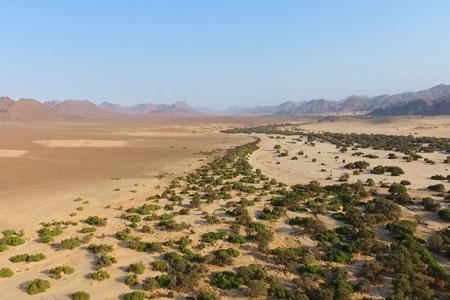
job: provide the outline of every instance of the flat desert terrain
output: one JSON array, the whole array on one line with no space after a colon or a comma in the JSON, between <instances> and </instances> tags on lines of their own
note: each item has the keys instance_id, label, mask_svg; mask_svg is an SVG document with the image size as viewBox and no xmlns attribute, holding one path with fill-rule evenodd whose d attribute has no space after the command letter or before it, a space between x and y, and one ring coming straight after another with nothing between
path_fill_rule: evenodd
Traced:
<instances>
[{"instance_id":1,"label":"flat desert terrain","mask_svg":"<svg viewBox=\"0 0 450 300\"><path fill-rule=\"evenodd\" d=\"M257 118L218 118L176 120L37 123L0 123L0 228L4 234L0 249L0 268L10 269L13 273L0 279L0 299L76 299L74 293L84 291L94 299L180 298L198 295L198 299L235 299L239 298L306 299L310 297L326 298L325 294L346 287L345 296L337 299L385 298L398 292L395 286L397 273L406 272L387 262L398 258L395 246L413 237L423 241L407 249L429 250L433 258L417 265L411 259L412 268L435 268L419 280L430 285L424 289L436 298L445 298L447 285L445 277L450 269L445 236L449 223L441 211L449 208L450 172L449 153L442 149L425 152L414 150L421 158L406 160L398 149L386 150L375 145L362 147L356 143L344 148L346 136L330 141L328 133L368 133L403 136L445 138L422 143L420 147L441 147L450 137L450 118L400 118L381 121L358 118L307 118L285 119ZM30 281L42 279L51 284L30 297ZM403 170L398 177L386 171L378 175L372 172L376 166L388 166ZM363 160L368 164L358 169L346 165ZM271 132L275 129L290 129L294 134ZM426 207L423 198L431 198ZM269 123L285 124L270 127ZM433 191L430 186L441 184ZM307 134L324 134L313 137ZM443 241L434 242L437 236ZM235 132L223 132L235 128Z\"/></svg>"}]
</instances>

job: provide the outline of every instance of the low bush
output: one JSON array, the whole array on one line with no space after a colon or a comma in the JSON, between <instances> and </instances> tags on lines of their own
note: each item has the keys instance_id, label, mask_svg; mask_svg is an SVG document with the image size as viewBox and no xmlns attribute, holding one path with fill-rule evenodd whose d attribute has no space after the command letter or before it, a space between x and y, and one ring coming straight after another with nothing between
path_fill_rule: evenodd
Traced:
<instances>
[{"instance_id":1,"label":"low bush","mask_svg":"<svg viewBox=\"0 0 450 300\"><path fill-rule=\"evenodd\" d=\"M197 295L195 299L198 300L219 300L220 298L214 291L208 290L200 290L197 294Z\"/></svg>"},{"instance_id":2,"label":"low bush","mask_svg":"<svg viewBox=\"0 0 450 300\"><path fill-rule=\"evenodd\" d=\"M107 219L106 218L102 218L97 216L90 216L85 220L85 224L86 223L93 226L105 226L107 221Z\"/></svg>"},{"instance_id":3,"label":"low bush","mask_svg":"<svg viewBox=\"0 0 450 300\"><path fill-rule=\"evenodd\" d=\"M14 263L25 262L29 263L30 262L37 262L42 260L46 258L46 257L44 254L40 253L36 254L31 254L33 255L27 254L20 254L9 258L10 261Z\"/></svg>"},{"instance_id":4,"label":"low bush","mask_svg":"<svg viewBox=\"0 0 450 300\"><path fill-rule=\"evenodd\" d=\"M94 280L101 281L105 280L106 279L110 278L110 276L108 272L104 270L100 269L95 272L90 274L90 278Z\"/></svg>"},{"instance_id":5,"label":"low bush","mask_svg":"<svg viewBox=\"0 0 450 300\"><path fill-rule=\"evenodd\" d=\"M137 262L139 263L134 263L129 265L127 269L127 272L131 272L137 274L143 274L145 270L145 267L143 263L141 262Z\"/></svg>"},{"instance_id":6,"label":"low bush","mask_svg":"<svg viewBox=\"0 0 450 300\"><path fill-rule=\"evenodd\" d=\"M51 286L49 281L41 279L35 279L31 281L30 281L25 284L25 290L29 295L33 295L44 292Z\"/></svg>"},{"instance_id":7,"label":"low bush","mask_svg":"<svg viewBox=\"0 0 450 300\"><path fill-rule=\"evenodd\" d=\"M99 258L99 259L96 264L98 268L103 268L108 267L114 264L115 263L117 263L117 259L115 257L107 255L101 255Z\"/></svg>"},{"instance_id":8,"label":"low bush","mask_svg":"<svg viewBox=\"0 0 450 300\"><path fill-rule=\"evenodd\" d=\"M96 254L100 254L103 255L113 251L113 246L105 244L90 244L87 249Z\"/></svg>"},{"instance_id":9,"label":"low bush","mask_svg":"<svg viewBox=\"0 0 450 300\"><path fill-rule=\"evenodd\" d=\"M135 291L130 293L124 294L123 299L124 300L142 300L146 299L146 296L144 292L140 291Z\"/></svg>"},{"instance_id":10,"label":"low bush","mask_svg":"<svg viewBox=\"0 0 450 300\"><path fill-rule=\"evenodd\" d=\"M243 280L238 276L235 273L226 271L224 272L218 272L213 274L211 278L211 284L219 288L227 290L230 289L238 289L243 282Z\"/></svg>"},{"instance_id":11,"label":"low bush","mask_svg":"<svg viewBox=\"0 0 450 300\"><path fill-rule=\"evenodd\" d=\"M77 292L76 292L71 295L71 299L74 300L90 300L90 295L87 293L83 291L79 291Z\"/></svg>"},{"instance_id":12,"label":"low bush","mask_svg":"<svg viewBox=\"0 0 450 300\"><path fill-rule=\"evenodd\" d=\"M206 243L213 244L218 240L223 239L227 236L227 233L225 232L209 232L202 235L202 241Z\"/></svg>"},{"instance_id":13,"label":"low bush","mask_svg":"<svg viewBox=\"0 0 450 300\"><path fill-rule=\"evenodd\" d=\"M8 278L13 276L14 274L14 272L9 268L1 268L0 271L0 278Z\"/></svg>"},{"instance_id":14,"label":"low bush","mask_svg":"<svg viewBox=\"0 0 450 300\"><path fill-rule=\"evenodd\" d=\"M60 248L63 249L72 250L77 248L81 246L82 243L78 237L74 238L72 238L66 239L61 241Z\"/></svg>"},{"instance_id":15,"label":"low bush","mask_svg":"<svg viewBox=\"0 0 450 300\"><path fill-rule=\"evenodd\" d=\"M164 260L156 260L151 263L152 269L155 271L166 272L168 269L168 265L166 261Z\"/></svg>"},{"instance_id":16,"label":"low bush","mask_svg":"<svg viewBox=\"0 0 450 300\"><path fill-rule=\"evenodd\" d=\"M54 279L60 279L62 276L62 274L69 275L74 273L75 271L75 269L73 267L69 266L62 266L54 268L53 268L48 271L50 277Z\"/></svg>"},{"instance_id":17,"label":"low bush","mask_svg":"<svg viewBox=\"0 0 450 300\"><path fill-rule=\"evenodd\" d=\"M39 237L39 241L45 243L49 243L54 240L53 239L53 238L62 234L63 232L61 228L57 227L53 228L47 227L42 227L38 232Z\"/></svg>"}]
</instances>

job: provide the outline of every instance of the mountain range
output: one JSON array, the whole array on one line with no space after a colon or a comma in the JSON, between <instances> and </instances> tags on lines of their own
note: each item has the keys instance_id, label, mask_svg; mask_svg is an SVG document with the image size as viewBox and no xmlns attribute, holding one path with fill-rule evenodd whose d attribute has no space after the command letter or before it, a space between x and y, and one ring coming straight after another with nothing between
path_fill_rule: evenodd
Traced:
<instances>
[{"instance_id":1,"label":"mountain range","mask_svg":"<svg viewBox=\"0 0 450 300\"><path fill-rule=\"evenodd\" d=\"M284 102L279 105L271 106L241 107L236 106L222 112L223 114L242 115L262 115L289 116L338 114L352 114L357 113L381 116L410 115L446 115L450 114L450 85L440 84L429 89L416 92L409 92L393 95L381 95L373 97L353 95L339 101L335 101L324 99L316 99L298 102L290 101Z\"/></svg>"},{"instance_id":2,"label":"mountain range","mask_svg":"<svg viewBox=\"0 0 450 300\"><path fill-rule=\"evenodd\" d=\"M132 116L150 117L153 116L197 116L204 115L205 113L191 107L183 101L179 101L171 105L146 103L128 107L106 102L99 105L87 100L70 100L41 102L31 99L20 99L16 101L8 97L0 97L0 121L34 121L57 120L91 119L106 118L114 118Z\"/></svg>"},{"instance_id":3,"label":"mountain range","mask_svg":"<svg viewBox=\"0 0 450 300\"><path fill-rule=\"evenodd\" d=\"M162 104L144 103L131 106L124 106L108 102L104 102L99 105L87 100L71 100L40 102L33 99L20 99L16 101L8 97L0 97L0 121L26 121L49 120L84 119L114 118L132 116L146 117L165 116L199 116L212 114L229 115L259 115L282 116L295 116L341 114L367 114L373 116L429 115L450 115L450 85L441 84L426 90L415 92L409 92L393 95L381 95L373 97L353 95L339 101L335 101L324 99L315 99L301 102L289 101L273 106L239 107L235 106L223 111L215 112L206 108L193 108L183 101L179 101L172 104Z\"/></svg>"}]
</instances>

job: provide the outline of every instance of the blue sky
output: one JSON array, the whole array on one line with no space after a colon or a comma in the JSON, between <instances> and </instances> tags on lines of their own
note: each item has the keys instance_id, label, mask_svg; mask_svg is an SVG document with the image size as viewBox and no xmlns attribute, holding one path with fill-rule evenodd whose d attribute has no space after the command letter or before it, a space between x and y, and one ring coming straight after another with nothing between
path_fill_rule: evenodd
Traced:
<instances>
[{"instance_id":1,"label":"blue sky","mask_svg":"<svg viewBox=\"0 0 450 300\"><path fill-rule=\"evenodd\" d=\"M373 95L423 89L439 83L450 83L450 1L375 0L355 1L263 1L204 0L118 1L85 0L69 1L0 0L0 94L16 98L30 97L42 100L65 99L88 99L96 102L109 101L124 104L134 104L144 102L169 103L182 99L194 106L205 106L220 109L235 105L245 106L277 104L283 101L319 98L340 99L351 94Z\"/></svg>"}]
</instances>

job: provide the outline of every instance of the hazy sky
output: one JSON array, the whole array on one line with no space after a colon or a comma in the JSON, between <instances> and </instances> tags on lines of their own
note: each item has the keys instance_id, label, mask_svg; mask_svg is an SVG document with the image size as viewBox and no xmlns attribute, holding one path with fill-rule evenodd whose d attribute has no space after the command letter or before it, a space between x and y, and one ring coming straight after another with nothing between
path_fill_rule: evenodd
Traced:
<instances>
[{"instance_id":1,"label":"hazy sky","mask_svg":"<svg viewBox=\"0 0 450 300\"><path fill-rule=\"evenodd\" d=\"M234 105L246 106L276 104L288 100L304 100L314 98L339 99L351 94L373 95L423 89L439 83L450 83L450 1L413 1L409 0L339 1L232 0L214 1L163 0L159 1L41 0L0 0L0 94L16 98L31 97L42 100L63 99L89 99L95 102L109 101L124 104L135 104L141 102L168 103L183 99L194 106L224 108Z\"/></svg>"}]
</instances>

